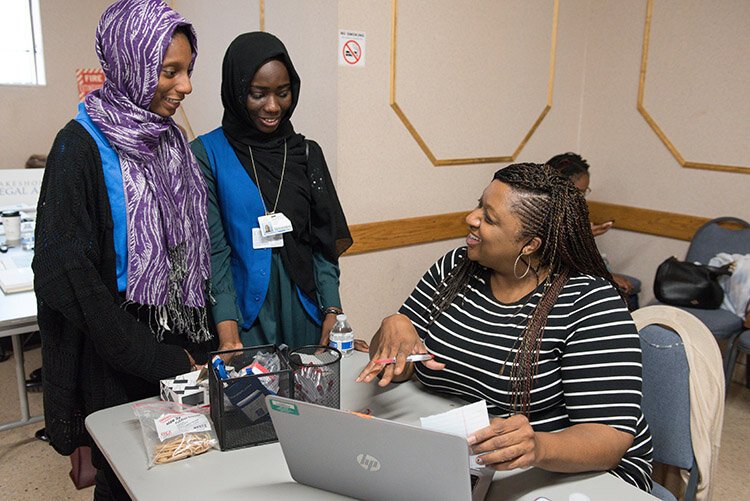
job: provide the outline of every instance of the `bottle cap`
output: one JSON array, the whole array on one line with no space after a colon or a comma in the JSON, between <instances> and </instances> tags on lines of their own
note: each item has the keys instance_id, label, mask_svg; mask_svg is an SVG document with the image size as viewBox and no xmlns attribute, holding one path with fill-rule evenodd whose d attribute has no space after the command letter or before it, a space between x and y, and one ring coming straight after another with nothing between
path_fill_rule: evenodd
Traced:
<instances>
[{"instance_id":1,"label":"bottle cap","mask_svg":"<svg viewBox=\"0 0 750 501\"><path fill-rule=\"evenodd\" d=\"M347 318L346 314L341 314L337 315L336 319L338 322L342 322L347 320Z\"/></svg>"}]
</instances>

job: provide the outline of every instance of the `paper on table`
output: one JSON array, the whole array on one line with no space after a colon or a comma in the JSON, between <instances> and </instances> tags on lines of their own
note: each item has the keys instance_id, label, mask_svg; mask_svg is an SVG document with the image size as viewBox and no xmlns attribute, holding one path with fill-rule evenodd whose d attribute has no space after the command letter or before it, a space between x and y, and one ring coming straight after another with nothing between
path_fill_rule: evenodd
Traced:
<instances>
[{"instance_id":1,"label":"paper on table","mask_svg":"<svg viewBox=\"0 0 750 501\"><path fill-rule=\"evenodd\" d=\"M455 435L467 438L476 431L482 428L489 426L489 418L485 399L456 409L439 414L420 418L421 427L427 429ZM471 468L480 468L483 467L476 462L476 455L469 457L469 463Z\"/></svg>"},{"instance_id":2,"label":"paper on table","mask_svg":"<svg viewBox=\"0 0 750 501\"><path fill-rule=\"evenodd\" d=\"M14 259L8 256L0 257L0 288L6 294L17 292L21 292L33 290L33 272L29 262L29 266L18 266ZM20 264L27 264L25 262Z\"/></svg>"}]
</instances>

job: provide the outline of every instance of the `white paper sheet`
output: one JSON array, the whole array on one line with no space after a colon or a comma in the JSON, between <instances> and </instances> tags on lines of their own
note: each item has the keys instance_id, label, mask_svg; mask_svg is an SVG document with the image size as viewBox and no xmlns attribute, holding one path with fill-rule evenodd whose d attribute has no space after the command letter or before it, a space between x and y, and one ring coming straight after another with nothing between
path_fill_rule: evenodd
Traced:
<instances>
[{"instance_id":1,"label":"white paper sheet","mask_svg":"<svg viewBox=\"0 0 750 501\"><path fill-rule=\"evenodd\" d=\"M455 409L439 414L420 418L421 427L427 429L455 435L468 439L469 436L479 429L489 426L489 417L485 400L480 401ZM476 456L470 456L470 468L480 468L483 467L476 462Z\"/></svg>"},{"instance_id":2,"label":"white paper sheet","mask_svg":"<svg viewBox=\"0 0 750 501\"><path fill-rule=\"evenodd\" d=\"M28 291L33 290L33 272L30 266L31 259L25 253L17 256L4 256L0 257L0 287L5 294ZM32 258L34 253L28 253Z\"/></svg>"}]
</instances>

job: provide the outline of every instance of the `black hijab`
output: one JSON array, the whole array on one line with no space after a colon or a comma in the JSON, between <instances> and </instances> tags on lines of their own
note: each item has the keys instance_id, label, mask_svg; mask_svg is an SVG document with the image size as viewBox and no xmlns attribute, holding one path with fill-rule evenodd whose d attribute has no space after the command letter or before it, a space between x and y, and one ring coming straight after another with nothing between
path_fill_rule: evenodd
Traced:
<instances>
[{"instance_id":1,"label":"black hijab","mask_svg":"<svg viewBox=\"0 0 750 501\"><path fill-rule=\"evenodd\" d=\"M320 146L294 131L290 118L297 104L300 90L300 79L282 42L273 35L263 32L253 32L240 35L229 45L223 61L221 95L224 110L222 126L227 138L252 181L256 182L248 149L252 147L260 191L269 212L273 208L281 177L285 140L288 147L286 169L276 211L281 212L292 221L293 231L284 235L284 246L279 249L284 265L292 280L308 295L314 299L313 250L318 251L330 262L337 263L339 257L353 242ZM276 130L271 133L260 132L254 125L247 110L247 99L252 79L259 68L270 60L280 60L286 67L290 78L292 97L292 104Z\"/></svg>"}]
</instances>

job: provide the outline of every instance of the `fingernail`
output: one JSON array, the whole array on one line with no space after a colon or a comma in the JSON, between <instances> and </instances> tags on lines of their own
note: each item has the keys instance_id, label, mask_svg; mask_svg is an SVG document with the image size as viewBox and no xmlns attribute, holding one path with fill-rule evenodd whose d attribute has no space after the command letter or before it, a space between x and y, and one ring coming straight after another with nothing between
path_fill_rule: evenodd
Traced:
<instances>
[{"instance_id":1,"label":"fingernail","mask_svg":"<svg viewBox=\"0 0 750 501\"><path fill-rule=\"evenodd\" d=\"M467 440L470 445L475 444L477 440L475 435L472 435L468 437Z\"/></svg>"}]
</instances>

